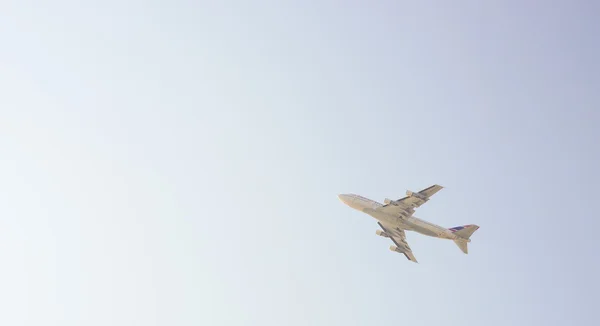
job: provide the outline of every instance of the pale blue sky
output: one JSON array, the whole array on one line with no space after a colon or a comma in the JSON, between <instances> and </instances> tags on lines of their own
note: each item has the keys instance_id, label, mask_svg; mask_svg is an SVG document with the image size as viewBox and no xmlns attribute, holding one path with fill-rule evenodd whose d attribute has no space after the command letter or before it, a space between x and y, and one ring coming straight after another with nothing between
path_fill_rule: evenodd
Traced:
<instances>
[{"instance_id":1,"label":"pale blue sky","mask_svg":"<svg viewBox=\"0 0 600 326\"><path fill-rule=\"evenodd\" d=\"M596 325L600 268L597 240L600 148L599 5L592 2L468 1L293 1L95 1L6 1L0 4L0 248L0 325L322 325ZM466 256L451 242L410 233L407 238L420 264L415 264L388 249L390 242L375 235L376 221L342 204L335 196L350 191L377 200L402 196L407 189L418 190L435 183L446 186L415 215L446 227L474 223L480 225Z\"/></svg>"}]
</instances>

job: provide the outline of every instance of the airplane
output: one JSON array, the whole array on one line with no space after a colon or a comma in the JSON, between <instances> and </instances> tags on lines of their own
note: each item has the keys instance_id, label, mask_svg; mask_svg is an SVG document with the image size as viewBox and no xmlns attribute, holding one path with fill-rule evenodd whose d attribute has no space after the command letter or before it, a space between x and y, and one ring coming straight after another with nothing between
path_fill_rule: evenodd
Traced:
<instances>
[{"instance_id":1,"label":"airplane","mask_svg":"<svg viewBox=\"0 0 600 326\"><path fill-rule=\"evenodd\" d=\"M352 208L367 214L376 219L378 224L382 229L375 231L377 235L391 239L395 245L390 246L390 250L396 252L404 254L408 260L418 263L413 253L406 240L406 236L405 231L414 231L421 234L434 237L453 240L463 253L468 254L468 248L467 243L471 242L470 237L480 226L472 224L454 227L448 229L423 220L413 216L416 207L418 208L428 201L432 195L444 188L436 184L418 192L406 191L406 197L397 200L385 199L383 204L355 194L341 194L337 196L342 202Z\"/></svg>"}]
</instances>

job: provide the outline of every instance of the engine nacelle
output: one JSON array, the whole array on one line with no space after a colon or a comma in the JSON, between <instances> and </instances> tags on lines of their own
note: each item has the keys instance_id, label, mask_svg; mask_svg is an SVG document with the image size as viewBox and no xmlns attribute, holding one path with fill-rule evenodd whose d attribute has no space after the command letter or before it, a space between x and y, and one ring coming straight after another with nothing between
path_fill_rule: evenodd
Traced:
<instances>
[{"instance_id":1,"label":"engine nacelle","mask_svg":"<svg viewBox=\"0 0 600 326\"><path fill-rule=\"evenodd\" d=\"M390 250L395 252L402 253L399 248L393 245L392 244L389 248Z\"/></svg>"},{"instance_id":2,"label":"engine nacelle","mask_svg":"<svg viewBox=\"0 0 600 326\"><path fill-rule=\"evenodd\" d=\"M399 206L398 202L397 201L386 198L384 200L384 204L389 205Z\"/></svg>"},{"instance_id":3,"label":"engine nacelle","mask_svg":"<svg viewBox=\"0 0 600 326\"><path fill-rule=\"evenodd\" d=\"M409 190L407 190L406 193L407 196L411 197L415 197L420 199L425 200L427 199L426 196L419 193L416 193Z\"/></svg>"},{"instance_id":4,"label":"engine nacelle","mask_svg":"<svg viewBox=\"0 0 600 326\"><path fill-rule=\"evenodd\" d=\"M376 233L379 237L380 236L388 238L390 237L387 233L381 230L377 230Z\"/></svg>"}]
</instances>

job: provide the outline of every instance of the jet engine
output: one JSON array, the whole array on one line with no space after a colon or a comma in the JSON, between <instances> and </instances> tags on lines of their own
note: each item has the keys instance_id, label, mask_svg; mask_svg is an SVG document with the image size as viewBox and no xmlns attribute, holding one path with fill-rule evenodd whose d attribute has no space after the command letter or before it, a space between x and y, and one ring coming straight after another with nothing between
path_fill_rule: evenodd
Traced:
<instances>
[{"instance_id":1,"label":"jet engine","mask_svg":"<svg viewBox=\"0 0 600 326\"><path fill-rule=\"evenodd\" d=\"M387 233L381 230L377 230L376 233L379 237L380 236L388 238L390 237Z\"/></svg>"},{"instance_id":2,"label":"jet engine","mask_svg":"<svg viewBox=\"0 0 600 326\"><path fill-rule=\"evenodd\" d=\"M426 196L419 193L416 193L409 190L407 190L406 193L407 196L411 197L415 197L420 199L425 200L427 199Z\"/></svg>"},{"instance_id":3,"label":"jet engine","mask_svg":"<svg viewBox=\"0 0 600 326\"><path fill-rule=\"evenodd\" d=\"M398 202L387 198L384 199L384 204L389 205L391 205L398 206Z\"/></svg>"}]
</instances>

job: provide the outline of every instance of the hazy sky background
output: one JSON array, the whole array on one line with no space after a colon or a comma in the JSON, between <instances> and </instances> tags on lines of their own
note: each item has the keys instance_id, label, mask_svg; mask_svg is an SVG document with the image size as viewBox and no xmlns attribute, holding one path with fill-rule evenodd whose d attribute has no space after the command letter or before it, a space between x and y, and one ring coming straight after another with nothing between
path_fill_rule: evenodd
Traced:
<instances>
[{"instance_id":1,"label":"hazy sky background","mask_svg":"<svg viewBox=\"0 0 600 326\"><path fill-rule=\"evenodd\" d=\"M357 325L596 325L600 286L598 192L600 156L600 46L597 2L557 1L102 1L2 1L0 11L0 325ZM340 203L337 194L353 192L379 201L403 196L407 189L416 191L436 183L446 187L414 215L446 227L475 223L480 225L465 256L451 241L407 233L419 265L388 249L391 241L376 236L377 221Z\"/></svg>"}]
</instances>

